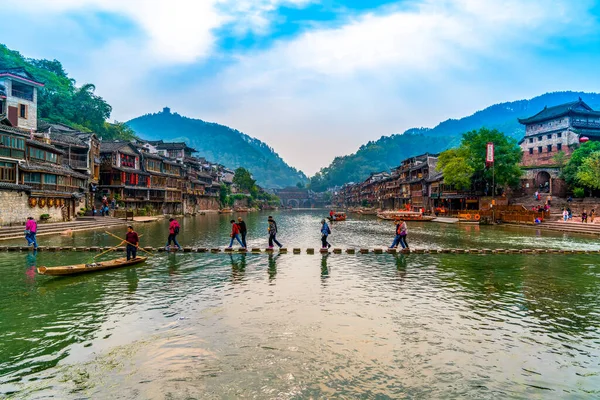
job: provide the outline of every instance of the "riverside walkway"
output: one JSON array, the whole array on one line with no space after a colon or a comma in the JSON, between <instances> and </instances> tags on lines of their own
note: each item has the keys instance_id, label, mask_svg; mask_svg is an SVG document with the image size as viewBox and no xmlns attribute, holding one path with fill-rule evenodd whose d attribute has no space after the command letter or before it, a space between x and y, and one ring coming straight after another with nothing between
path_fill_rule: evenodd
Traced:
<instances>
[{"instance_id":1,"label":"riverside walkway","mask_svg":"<svg viewBox=\"0 0 600 400\"><path fill-rule=\"evenodd\" d=\"M385 248L336 248L328 250L317 248L294 248L289 251L285 248L273 250L269 249L253 248L248 250L240 249L192 247L184 247L180 250L173 250L169 251L162 247L140 247L147 252L154 253L189 253L232 254L290 254L299 255L304 253L309 254L391 254L472 254L476 255L491 254L600 254L600 250L570 250L548 249L470 249L458 248L436 249L417 248L400 250ZM95 246L83 247L39 246L37 251L54 252L125 252L125 247L101 247ZM23 252L32 251L32 247L24 246L0 246L0 252Z\"/></svg>"}]
</instances>

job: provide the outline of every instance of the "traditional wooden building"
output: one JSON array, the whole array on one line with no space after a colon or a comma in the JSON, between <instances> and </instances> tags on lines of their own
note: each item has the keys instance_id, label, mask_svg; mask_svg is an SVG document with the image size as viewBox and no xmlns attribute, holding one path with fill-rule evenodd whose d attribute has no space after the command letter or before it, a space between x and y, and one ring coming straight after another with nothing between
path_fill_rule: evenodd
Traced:
<instances>
[{"instance_id":1,"label":"traditional wooden building","mask_svg":"<svg viewBox=\"0 0 600 400\"><path fill-rule=\"evenodd\" d=\"M24 68L12 68L10 69L0 69L0 121L5 120L8 125L30 131L35 131L37 128L37 89L44 86L44 84L35 80Z\"/></svg>"}]
</instances>

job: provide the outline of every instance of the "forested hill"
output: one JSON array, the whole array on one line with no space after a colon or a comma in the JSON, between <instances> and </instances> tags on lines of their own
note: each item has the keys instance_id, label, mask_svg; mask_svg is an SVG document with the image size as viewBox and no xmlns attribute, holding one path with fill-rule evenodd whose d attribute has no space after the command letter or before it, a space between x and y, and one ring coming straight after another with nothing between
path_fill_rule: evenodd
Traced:
<instances>
[{"instance_id":1,"label":"forested hill","mask_svg":"<svg viewBox=\"0 0 600 400\"><path fill-rule=\"evenodd\" d=\"M483 127L495 128L514 138L519 139L524 135L524 127L520 125L517 119L534 115L544 108L577 100L579 96L590 106L594 109L600 109L600 94L596 93L572 92L555 92L546 94L527 100L521 100L493 105L464 118L447 120L432 128L413 128L408 130L403 134L396 134L382 137L376 141L372 141L360 147L356 153L346 156L336 157L333 162L311 178L311 188L318 191L350 182L359 182L367 178L370 173L388 170L399 165L403 159L427 152L436 153L457 145L460 140L461 135L465 132Z\"/></svg>"},{"instance_id":2,"label":"forested hill","mask_svg":"<svg viewBox=\"0 0 600 400\"><path fill-rule=\"evenodd\" d=\"M69 76L59 61L53 60L26 58L16 51L10 49L0 43L0 70L16 68L23 68L38 81L46 85L38 90L38 116L40 120L63 123L83 131L95 132L101 137L107 139L132 139L134 133L123 124L106 122L112 111L111 106L101 97L95 94L95 86L89 83L77 86L76 81Z\"/></svg>"},{"instance_id":3,"label":"forested hill","mask_svg":"<svg viewBox=\"0 0 600 400\"><path fill-rule=\"evenodd\" d=\"M208 160L222 164L230 168L244 167L251 172L259 185L268 188L278 188L295 185L299 182L306 183L308 178L301 172L285 163L282 159L274 150L264 143L241 132L225 126L196 119L185 117L166 109L161 112L153 114L148 114L134 119L126 123L140 136L149 140L184 141L191 147L199 151L198 155Z\"/></svg>"}]
</instances>

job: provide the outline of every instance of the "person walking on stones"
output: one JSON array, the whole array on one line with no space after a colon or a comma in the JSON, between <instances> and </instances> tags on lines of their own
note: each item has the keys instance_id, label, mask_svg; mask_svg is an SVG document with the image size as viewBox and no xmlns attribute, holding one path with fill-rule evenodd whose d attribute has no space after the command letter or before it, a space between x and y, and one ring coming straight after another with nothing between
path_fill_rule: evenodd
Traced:
<instances>
[{"instance_id":1,"label":"person walking on stones","mask_svg":"<svg viewBox=\"0 0 600 400\"><path fill-rule=\"evenodd\" d=\"M584 209L581 215L582 224L583 223L587 223L587 220L588 216L586 210Z\"/></svg>"},{"instance_id":2,"label":"person walking on stones","mask_svg":"<svg viewBox=\"0 0 600 400\"><path fill-rule=\"evenodd\" d=\"M245 247L243 243L240 238L240 229L238 224L233 219L230 221L232 229L230 236L231 238L230 243L227 249L231 249L235 239L239 243L242 248L245 249Z\"/></svg>"},{"instance_id":3,"label":"person walking on stones","mask_svg":"<svg viewBox=\"0 0 600 400\"><path fill-rule=\"evenodd\" d=\"M34 218L30 216L30 217L27 218L27 222L26 222L24 234L25 234L25 239L27 240L28 246L32 246L33 245L34 250L37 250L38 246L36 238L37 230L37 224Z\"/></svg>"},{"instance_id":4,"label":"person walking on stones","mask_svg":"<svg viewBox=\"0 0 600 400\"><path fill-rule=\"evenodd\" d=\"M397 220L396 229L396 237L391 247L389 248L397 248L400 244L403 249L409 249L406 239L407 235L407 225L405 221L401 218Z\"/></svg>"},{"instance_id":5,"label":"person walking on stones","mask_svg":"<svg viewBox=\"0 0 600 400\"><path fill-rule=\"evenodd\" d=\"M181 247L177 241L177 238L176 238L180 231L180 226L178 222L178 221L173 218L170 218L169 221L170 222L169 227L169 234L167 243L165 249L170 252L171 242L172 242L177 246L178 250L181 250Z\"/></svg>"},{"instance_id":6,"label":"person walking on stones","mask_svg":"<svg viewBox=\"0 0 600 400\"><path fill-rule=\"evenodd\" d=\"M322 249L328 249L332 246L328 242L328 237L331 233L331 231L325 219L322 219L321 222L322 225L321 230L321 235Z\"/></svg>"},{"instance_id":7,"label":"person walking on stones","mask_svg":"<svg viewBox=\"0 0 600 400\"><path fill-rule=\"evenodd\" d=\"M247 232L247 228L246 224L241 217L238 217L238 220L237 224L239 228L241 239L242 243L244 248L247 248L246 238Z\"/></svg>"},{"instance_id":8,"label":"person walking on stones","mask_svg":"<svg viewBox=\"0 0 600 400\"><path fill-rule=\"evenodd\" d=\"M595 215L595 209L591 209L590 216L589 214L590 222L593 223L594 223Z\"/></svg>"},{"instance_id":9,"label":"person walking on stones","mask_svg":"<svg viewBox=\"0 0 600 400\"><path fill-rule=\"evenodd\" d=\"M268 222L269 244L269 249L273 249L273 243L277 244L278 247L281 248L283 247L281 243L277 241L276 237L278 230L276 222L271 215L268 218Z\"/></svg>"},{"instance_id":10,"label":"person walking on stones","mask_svg":"<svg viewBox=\"0 0 600 400\"><path fill-rule=\"evenodd\" d=\"M139 238L138 234L134 230L132 225L128 225L125 240L122 241L120 245L126 244L126 248L127 260L133 259L137 258L137 250L139 247Z\"/></svg>"}]
</instances>

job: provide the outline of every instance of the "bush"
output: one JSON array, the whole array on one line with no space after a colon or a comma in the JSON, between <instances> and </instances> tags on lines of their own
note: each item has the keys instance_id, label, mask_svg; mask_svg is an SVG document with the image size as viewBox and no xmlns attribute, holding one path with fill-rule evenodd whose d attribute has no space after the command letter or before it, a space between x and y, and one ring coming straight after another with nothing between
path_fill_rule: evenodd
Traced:
<instances>
[{"instance_id":1,"label":"bush","mask_svg":"<svg viewBox=\"0 0 600 400\"><path fill-rule=\"evenodd\" d=\"M41 216L40 214L40 219L43 221L50 219L52 217L48 214L42 214Z\"/></svg>"},{"instance_id":2,"label":"bush","mask_svg":"<svg viewBox=\"0 0 600 400\"><path fill-rule=\"evenodd\" d=\"M575 198L581 198L585 197L585 190L582 188L574 188L573 193Z\"/></svg>"}]
</instances>

